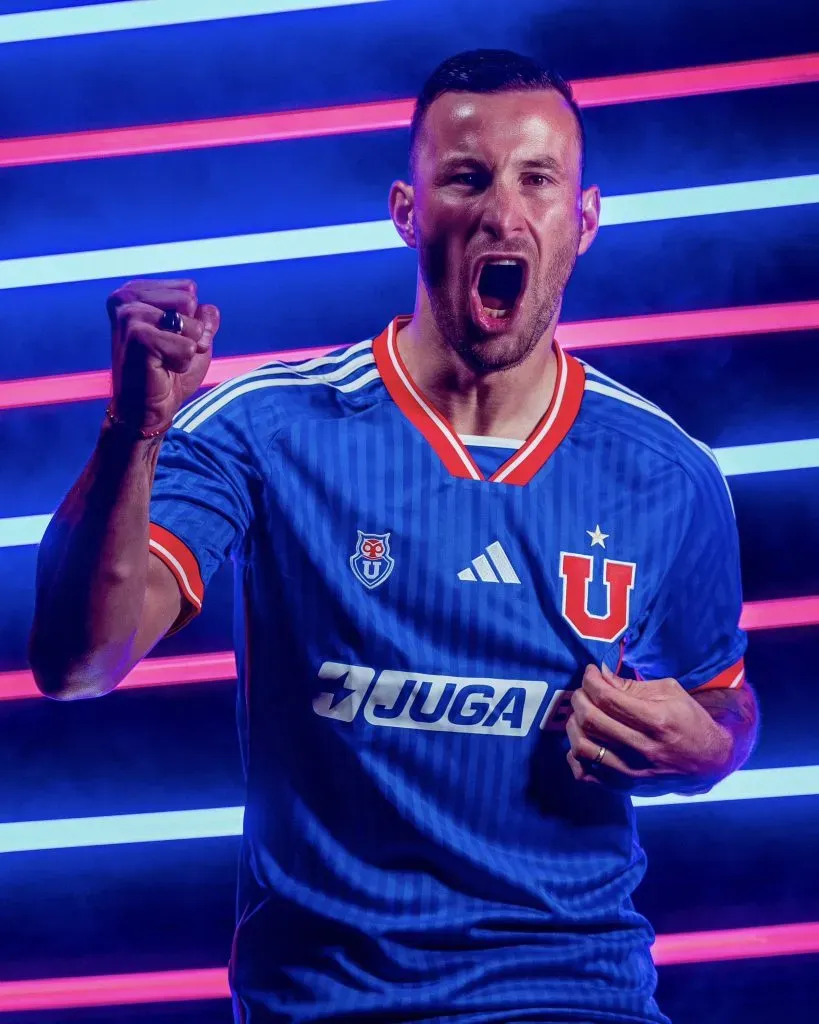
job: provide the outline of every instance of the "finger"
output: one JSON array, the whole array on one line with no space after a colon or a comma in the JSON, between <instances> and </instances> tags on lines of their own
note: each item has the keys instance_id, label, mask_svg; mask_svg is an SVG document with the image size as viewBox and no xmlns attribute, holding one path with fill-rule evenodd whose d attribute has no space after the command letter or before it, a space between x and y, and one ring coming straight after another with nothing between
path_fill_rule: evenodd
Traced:
<instances>
[{"instance_id":1,"label":"finger","mask_svg":"<svg viewBox=\"0 0 819 1024\"><path fill-rule=\"evenodd\" d=\"M183 289L194 292L198 289L195 281L191 279L168 279L160 278L158 279L133 279L123 284L119 290L126 289L133 290L170 289L174 290Z\"/></svg>"},{"instance_id":2,"label":"finger","mask_svg":"<svg viewBox=\"0 0 819 1024\"><path fill-rule=\"evenodd\" d=\"M158 359L164 368L176 373L183 373L187 371L196 352L196 344L195 340L182 334L177 334L163 331L145 321L136 321L132 326L128 337L136 341L152 356Z\"/></svg>"},{"instance_id":3,"label":"finger","mask_svg":"<svg viewBox=\"0 0 819 1024\"><path fill-rule=\"evenodd\" d=\"M587 692L583 688L573 692L572 699L573 717L582 731L591 738L599 738L602 743L612 743L622 747L627 747L647 757L653 741L646 734L617 720L593 703Z\"/></svg>"},{"instance_id":4,"label":"finger","mask_svg":"<svg viewBox=\"0 0 819 1024\"><path fill-rule=\"evenodd\" d=\"M603 744L578 732L572 743L571 751L574 756L584 767L585 771L606 770L613 771L630 778L636 778L641 777L642 771L631 766L615 751ZM605 751L602 761L598 761L601 747L605 747Z\"/></svg>"},{"instance_id":5,"label":"finger","mask_svg":"<svg viewBox=\"0 0 819 1024\"><path fill-rule=\"evenodd\" d=\"M660 713L660 702L638 697L606 681L596 666L589 666L584 673L582 688L594 705L604 713L623 724L631 727L641 733L653 734L656 730Z\"/></svg>"},{"instance_id":6,"label":"finger","mask_svg":"<svg viewBox=\"0 0 819 1024\"><path fill-rule=\"evenodd\" d=\"M567 760L574 777L578 781L596 784L601 784L601 780L591 773L587 771L574 755L570 750L567 755Z\"/></svg>"},{"instance_id":7,"label":"finger","mask_svg":"<svg viewBox=\"0 0 819 1024\"><path fill-rule=\"evenodd\" d=\"M159 325L166 311L146 303L134 302L118 306L115 312L115 319L130 337L133 333L133 327L138 324L147 324L159 330ZM172 337L186 337L198 344L205 330L205 325L199 320L192 316L182 316L182 332L173 332L159 331Z\"/></svg>"},{"instance_id":8,"label":"finger","mask_svg":"<svg viewBox=\"0 0 819 1024\"><path fill-rule=\"evenodd\" d=\"M198 345L198 351L205 352L212 342L214 337L218 331L221 323L221 317L220 310L215 305L200 305L195 314L197 319L203 326L203 333Z\"/></svg>"},{"instance_id":9,"label":"finger","mask_svg":"<svg viewBox=\"0 0 819 1024\"><path fill-rule=\"evenodd\" d=\"M161 288L148 290L125 288L112 295L110 305L116 308L123 304L143 303L165 311L175 311L189 317L194 317L197 311L198 303L196 295L186 290Z\"/></svg>"}]
</instances>

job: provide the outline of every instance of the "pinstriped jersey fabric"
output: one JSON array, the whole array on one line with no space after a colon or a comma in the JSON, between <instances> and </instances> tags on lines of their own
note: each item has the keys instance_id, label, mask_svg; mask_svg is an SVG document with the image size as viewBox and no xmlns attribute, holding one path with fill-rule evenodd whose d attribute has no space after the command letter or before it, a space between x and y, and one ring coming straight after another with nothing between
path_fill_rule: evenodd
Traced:
<instances>
[{"instance_id":1,"label":"pinstriped jersey fabric","mask_svg":"<svg viewBox=\"0 0 819 1024\"><path fill-rule=\"evenodd\" d=\"M717 680L728 686L740 673L746 639L737 626L741 602L736 535L727 489L711 456L651 404L562 353L567 391L551 408L544 437L553 450L526 482L490 482L518 451L458 456L455 471L409 416L383 337L324 359L289 367L275 364L216 389L181 413L161 452L150 516L188 587L205 586L224 558L236 562L240 732L248 790L231 979L237 1020L257 1024L275 1021L663 1022L653 999L652 931L630 902L645 867L628 798L574 781L566 762L566 697L589 663L625 664L644 677L675 676L689 689Z\"/></svg>"}]
</instances>

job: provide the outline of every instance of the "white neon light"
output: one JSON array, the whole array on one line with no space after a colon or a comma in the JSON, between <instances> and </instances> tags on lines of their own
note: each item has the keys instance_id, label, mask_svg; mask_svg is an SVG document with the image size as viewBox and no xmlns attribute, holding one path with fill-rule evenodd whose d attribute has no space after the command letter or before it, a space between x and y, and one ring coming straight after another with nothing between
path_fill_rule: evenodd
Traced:
<instances>
[{"instance_id":1,"label":"white neon light","mask_svg":"<svg viewBox=\"0 0 819 1024\"><path fill-rule=\"evenodd\" d=\"M0 290L95 280L118 279L195 270L385 250L404 247L390 220L171 242L80 252L17 258L0 261ZM819 174L610 197L603 200L603 226L819 203Z\"/></svg>"},{"instance_id":2,"label":"white neon light","mask_svg":"<svg viewBox=\"0 0 819 1024\"><path fill-rule=\"evenodd\" d=\"M383 0L124 0L115 2L11 14L0 16L0 43L10 43L211 21L346 6L365 3L383 2Z\"/></svg>"},{"instance_id":3,"label":"white neon light","mask_svg":"<svg viewBox=\"0 0 819 1024\"><path fill-rule=\"evenodd\" d=\"M819 438L784 442L779 442L714 449L715 456L726 476L819 468ZM39 544L51 518L51 514L0 518L0 548L34 545ZM356 385L367 381L368 377L357 380Z\"/></svg>"},{"instance_id":4,"label":"white neon light","mask_svg":"<svg viewBox=\"0 0 819 1024\"><path fill-rule=\"evenodd\" d=\"M230 837L241 836L244 809L240 806L197 810L7 823L0 825L0 853L16 853L55 849ZM635 807L646 808L664 805L777 798L819 795L819 766L747 770L734 774L707 794L689 797L673 795L654 798L634 798Z\"/></svg>"}]
</instances>

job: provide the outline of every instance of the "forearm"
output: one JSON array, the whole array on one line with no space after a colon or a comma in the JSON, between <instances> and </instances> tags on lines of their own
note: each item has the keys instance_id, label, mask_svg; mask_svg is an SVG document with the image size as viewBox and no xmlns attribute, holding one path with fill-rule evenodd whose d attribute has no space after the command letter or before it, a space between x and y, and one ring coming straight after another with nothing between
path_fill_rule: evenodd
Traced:
<instances>
[{"instance_id":1,"label":"forearm","mask_svg":"<svg viewBox=\"0 0 819 1024\"><path fill-rule=\"evenodd\" d=\"M756 741L759 720L758 707L754 692L747 682L737 689L724 689L706 690L698 694L692 694L694 700L707 711L713 720L729 734L731 742L730 756L722 776L727 776L744 765L751 753Z\"/></svg>"},{"instance_id":2,"label":"forearm","mask_svg":"<svg viewBox=\"0 0 819 1024\"><path fill-rule=\"evenodd\" d=\"M142 612L147 587L149 504L160 440L132 441L125 432L106 423L90 461L56 513L41 543L38 560L35 612L29 650L30 660L37 684L44 693L54 696L86 696L104 692L117 682L120 666L127 664Z\"/></svg>"}]
</instances>

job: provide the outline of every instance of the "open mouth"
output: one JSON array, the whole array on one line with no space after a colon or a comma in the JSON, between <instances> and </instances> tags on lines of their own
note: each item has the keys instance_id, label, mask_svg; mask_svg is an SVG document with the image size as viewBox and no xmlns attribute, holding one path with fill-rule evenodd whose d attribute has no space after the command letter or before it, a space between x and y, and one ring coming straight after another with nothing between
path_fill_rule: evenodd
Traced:
<instances>
[{"instance_id":1,"label":"open mouth","mask_svg":"<svg viewBox=\"0 0 819 1024\"><path fill-rule=\"evenodd\" d=\"M500 257L486 259L480 266L476 283L473 289L473 309L480 324L492 330L507 326L503 322L511 319L518 305L525 288L526 264L522 259Z\"/></svg>"}]
</instances>

